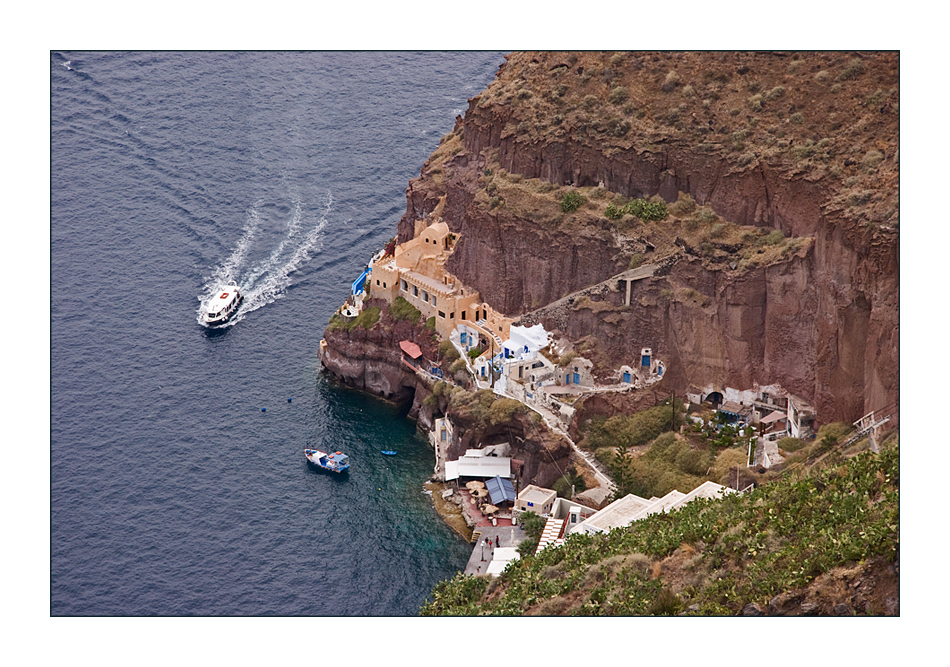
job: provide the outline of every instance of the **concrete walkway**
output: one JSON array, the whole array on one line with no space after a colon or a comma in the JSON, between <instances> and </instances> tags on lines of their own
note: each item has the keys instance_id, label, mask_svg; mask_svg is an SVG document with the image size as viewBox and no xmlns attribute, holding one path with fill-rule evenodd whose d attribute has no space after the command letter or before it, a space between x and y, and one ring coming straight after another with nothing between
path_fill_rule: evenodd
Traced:
<instances>
[{"instance_id":1,"label":"concrete walkway","mask_svg":"<svg viewBox=\"0 0 950 667\"><path fill-rule=\"evenodd\" d=\"M475 532L477 536L474 545L472 554L464 570L464 574L469 575L485 574L492 560L497 538L497 546L504 547L516 547L527 538L525 532L517 526L510 525L497 527L489 526L476 527ZM490 541L490 546L486 540Z\"/></svg>"}]
</instances>

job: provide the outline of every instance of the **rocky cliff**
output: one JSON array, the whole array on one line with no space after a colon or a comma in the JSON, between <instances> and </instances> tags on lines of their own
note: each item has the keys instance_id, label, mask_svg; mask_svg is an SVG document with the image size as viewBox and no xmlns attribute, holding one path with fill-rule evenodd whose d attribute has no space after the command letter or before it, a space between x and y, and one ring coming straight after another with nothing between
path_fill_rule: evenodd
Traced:
<instances>
[{"instance_id":1,"label":"rocky cliff","mask_svg":"<svg viewBox=\"0 0 950 667\"><path fill-rule=\"evenodd\" d=\"M815 404L820 421L853 420L868 411L886 409L897 422L899 314L898 202L898 58L896 53L521 53L510 56L489 88L476 97L407 190L407 211L399 225L400 242L414 236L414 221L432 211L441 195L448 195L443 217L460 239L447 268L505 314L529 316L537 308L632 266L659 258L673 261L668 273L635 283L629 306L620 291L607 294L598 307L577 307L565 322L544 322L575 341L586 336L598 341L606 364L628 363L644 345L669 362L668 387L683 392L692 384L750 388L753 383L778 384ZM638 197L660 197L682 213L656 222L616 214L617 207ZM567 191L580 193L586 201L577 211L564 211L559 204ZM769 246L765 232L778 232L779 246Z\"/></svg>"}]
</instances>

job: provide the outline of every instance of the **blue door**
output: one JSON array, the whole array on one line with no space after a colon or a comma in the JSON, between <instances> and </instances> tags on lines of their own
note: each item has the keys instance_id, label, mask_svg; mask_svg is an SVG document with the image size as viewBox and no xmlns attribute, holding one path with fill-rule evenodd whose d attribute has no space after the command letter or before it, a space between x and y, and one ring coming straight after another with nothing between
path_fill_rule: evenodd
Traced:
<instances>
[{"instance_id":1,"label":"blue door","mask_svg":"<svg viewBox=\"0 0 950 667\"><path fill-rule=\"evenodd\" d=\"M631 376L629 372L624 372L623 375L623 382L626 383L630 383L631 381Z\"/></svg>"},{"instance_id":2,"label":"blue door","mask_svg":"<svg viewBox=\"0 0 950 667\"><path fill-rule=\"evenodd\" d=\"M574 373L573 378L574 376L574 383L575 385L579 384L579 375L578 373Z\"/></svg>"}]
</instances>

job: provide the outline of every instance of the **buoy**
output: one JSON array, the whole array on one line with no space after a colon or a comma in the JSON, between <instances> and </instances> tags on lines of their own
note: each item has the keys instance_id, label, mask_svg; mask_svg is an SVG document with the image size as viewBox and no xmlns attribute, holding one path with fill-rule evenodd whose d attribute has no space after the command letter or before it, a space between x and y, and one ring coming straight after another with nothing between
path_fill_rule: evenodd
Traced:
<instances>
[{"instance_id":1,"label":"buoy","mask_svg":"<svg viewBox=\"0 0 950 667\"><path fill-rule=\"evenodd\" d=\"M289 403L293 400L290 398L288 398L287 401Z\"/></svg>"},{"instance_id":2,"label":"buoy","mask_svg":"<svg viewBox=\"0 0 950 667\"><path fill-rule=\"evenodd\" d=\"M266 412L266 408L262 408L262 412Z\"/></svg>"}]
</instances>

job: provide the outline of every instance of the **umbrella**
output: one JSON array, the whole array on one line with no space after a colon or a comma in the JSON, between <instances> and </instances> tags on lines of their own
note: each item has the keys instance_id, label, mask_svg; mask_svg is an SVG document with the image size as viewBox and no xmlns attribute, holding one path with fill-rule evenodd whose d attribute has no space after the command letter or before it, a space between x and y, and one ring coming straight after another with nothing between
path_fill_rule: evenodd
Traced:
<instances>
[{"instance_id":1,"label":"umbrella","mask_svg":"<svg viewBox=\"0 0 950 667\"><path fill-rule=\"evenodd\" d=\"M488 504L490 505L485 505L482 509L483 514L488 514L492 513L497 512L499 508L493 505Z\"/></svg>"},{"instance_id":2,"label":"umbrella","mask_svg":"<svg viewBox=\"0 0 950 667\"><path fill-rule=\"evenodd\" d=\"M477 496L479 499L488 495L488 491L484 488L480 488L473 491L473 495Z\"/></svg>"},{"instance_id":3,"label":"umbrella","mask_svg":"<svg viewBox=\"0 0 950 667\"><path fill-rule=\"evenodd\" d=\"M472 491L477 488L481 488L483 485L483 483L476 481L469 481L469 482L465 484L466 488Z\"/></svg>"}]
</instances>

